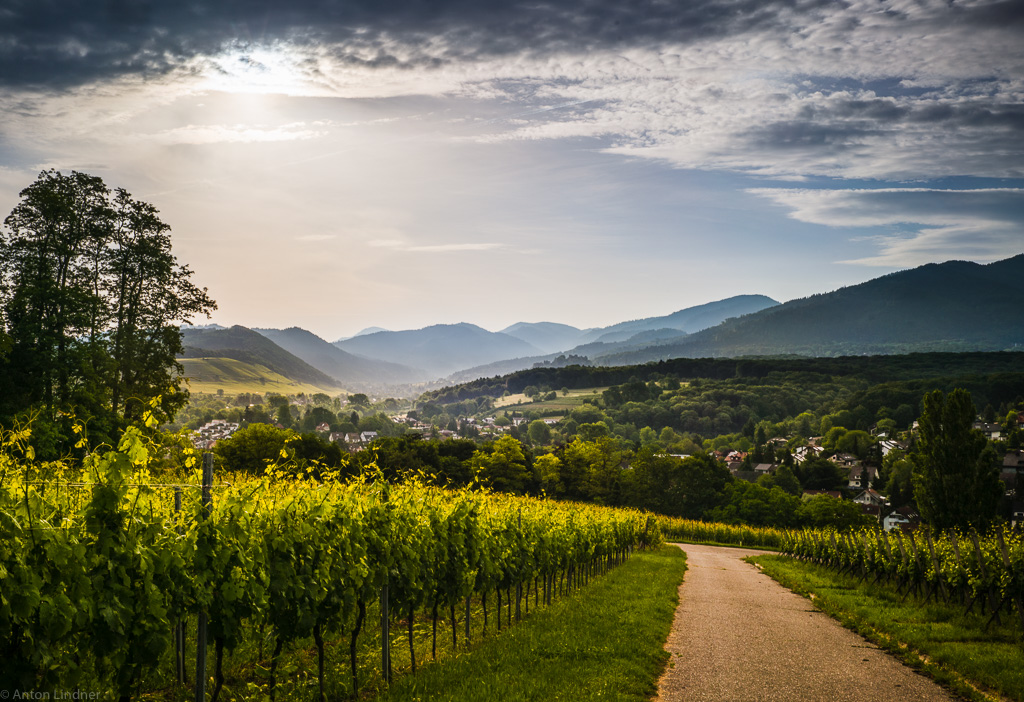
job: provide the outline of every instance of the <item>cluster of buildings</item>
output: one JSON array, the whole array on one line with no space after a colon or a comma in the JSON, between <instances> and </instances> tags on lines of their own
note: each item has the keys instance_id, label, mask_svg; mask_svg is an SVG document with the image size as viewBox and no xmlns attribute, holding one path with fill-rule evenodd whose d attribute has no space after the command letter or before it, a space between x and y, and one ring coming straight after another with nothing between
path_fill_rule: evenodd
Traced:
<instances>
[{"instance_id":1,"label":"cluster of buildings","mask_svg":"<svg viewBox=\"0 0 1024 702\"><path fill-rule=\"evenodd\" d=\"M193 439L193 445L198 449L208 450L213 448L219 440L228 438L234 434L240 427L239 423L229 421L221 419L216 419L209 422L198 429Z\"/></svg>"}]
</instances>

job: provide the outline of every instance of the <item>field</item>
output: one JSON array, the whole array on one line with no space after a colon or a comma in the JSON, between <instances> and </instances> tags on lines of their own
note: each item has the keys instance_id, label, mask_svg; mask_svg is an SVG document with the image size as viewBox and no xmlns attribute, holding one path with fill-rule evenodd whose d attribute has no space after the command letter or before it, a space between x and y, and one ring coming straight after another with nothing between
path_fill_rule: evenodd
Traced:
<instances>
[{"instance_id":1,"label":"field","mask_svg":"<svg viewBox=\"0 0 1024 702\"><path fill-rule=\"evenodd\" d=\"M293 381L260 365L254 365L227 358L185 358L178 361L183 365L189 388L192 392L216 394L221 388L227 394L256 393L264 394L268 392L288 394L324 392L328 394L336 394L342 389L337 387L323 387Z\"/></svg>"},{"instance_id":2,"label":"field","mask_svg":"<svg viewBox=\"0 0 1024 702\"><path fill-rule=\"evenodd\" d=\"M599 399L602 393L607 387L591 388L570 390L564 395L559 389L556 399L550 400L532 401L527 395L520 393L498 398L494 401L494 409L507 409L514 407L516 411L538 411L544 414L551 414L570 411L583 404L586 399Z\"/></svg>"}]
</instances>

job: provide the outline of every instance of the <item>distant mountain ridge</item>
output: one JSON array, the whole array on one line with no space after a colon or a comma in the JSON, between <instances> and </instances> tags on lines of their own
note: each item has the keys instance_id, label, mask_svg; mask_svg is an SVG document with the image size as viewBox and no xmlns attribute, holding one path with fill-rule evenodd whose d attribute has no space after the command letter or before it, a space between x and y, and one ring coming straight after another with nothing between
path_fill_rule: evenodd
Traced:
<instances>
[{"instance_id":1,"label":"distant mountain ridge","mask_svg":"<svg viewBox=\"0 0 1024 702\"><path fill-rule=\"evenodd\" d=\"M472 324L462 323L450 325L435 325L416 330L372 333L334 342L338 348L356 355L423 369L436 377L443 377L464 368L520 356L541 354L538 348L520 339L498 332L491 332Z\"/></svg>"},{"instance_id":2,"label":"distant mountain ridge","mask_svg":"<svg viewBox=\"0 0 1024 702\"><path fill-rule=\"evenodd\" d=\"M752 313L779 304L775 299L762 295L740 295L679 310L668 315L632 320L602 327L583 330L567 325L548 322L532 323L521 322L510 326L501 331L532 344L545 353L567 352L593 342L612 343L631 340L641 334L648 333L662 337L677 337L719 324L726 319Z\"/></svg>"},{"instance_id":3,"label":"distant mountain ridge","mask_svg":"<svg viewBox=\"0 0 1024 702\"><path fill-rule=\"evenodd\" d=\"M727 319L753 313L769 307L777 306L780 302L763 295L741 295L684 309L668 315L624 322L601 329L586 341L595 341L610 343L629 340L641 333L672 329L691 334L718 325Z\"/></svg>"},{"instance_id":4,"label":"distant mountain ridge","mask_svg":"<svg viewBox=\"0 0 1024 702\"><path fill-rule=\"evenodd\" d=\"M574 340L574 345L568 347L563 345L543 356L504 359L479 366L462 370L449 376L452 381L463 382L476 378L505 374L529 368L534 365L553 361L561 354L586 357L600 363L603 357L637 351L653 345L683 338L690 332L720 323L727 319L779 305L777 301L762 295L740 295L723 300L682 309L669 315L633 320L601 328L581 330L565 325L555 325L551 323L519 323L504 331L515 334Z\"/></svg>"},{"instance_id":5,"label":"distant mountain ridge","mask_svg":"<svg viewBox=\"0 0 1024 702\"><path fill-rule=\"evenodd\" d=\"M367 384L393 383L398 384L414 382L422 377L423 371L384 361L365 358L349 353L308 331L297 327L282 330L276 329L258 329L254 330L287 351L324 373L342 383L351 386L361 386Z\"/></svg>"},{"instance_id":6,"label":"distant mountain ridge","mask_svg":"<svg viewBox=\"0 0 1024 702\"><path fill-rule=\"evenodd\" d=\"M572 363L562 356L584 357L591 365L626 366L667 359L760 356L851 356L936 351L986 351L1024 348L1024 307L1017 298L1024 272L1024 254L985 265L959 261L931 264L886 275L867 282L781 304L763 295L743 295L680 310L669 315L633 320L597 329L580 329L566 324L520 322L495 333L467 323L429 326L421 329L394 332L365 330L356 336L330 343L303 329L263 330L182 327L187 357L219 355L258 364L299 382L338 386L387 386L466 381L546 365Z\"/></svg>"},{"instance_id":7,"label":"distant mountain ridge","mask_svg":"<svg viewBox=\"0 0 1024 702\"><path fill-rule=\"evenodd\" d=\"M588 332L569 325L549 322L530 323L520 322L503 329L501 333L510 335L532 345L543 353L556 353L578 345Z\"/></svg>"},{"instance_id":8,"label":"distant mountain ridge","mask_svg":"<svg viewBox=\"0 0 1024 702\"><path fill-rule=\"evenodd\" d=\"M790 354L807 356L870 355L942 350L1005 350L1024 344L1024 308L1019 300L1020 281L1024 278L1024 254L989 264L955 261L923 266L882 276L864 283L792 301L701 331L684 339L631 352L610 355L600 359L603 365L633 364L678 357L725 357Z\"/></svg>"}]
</instances>

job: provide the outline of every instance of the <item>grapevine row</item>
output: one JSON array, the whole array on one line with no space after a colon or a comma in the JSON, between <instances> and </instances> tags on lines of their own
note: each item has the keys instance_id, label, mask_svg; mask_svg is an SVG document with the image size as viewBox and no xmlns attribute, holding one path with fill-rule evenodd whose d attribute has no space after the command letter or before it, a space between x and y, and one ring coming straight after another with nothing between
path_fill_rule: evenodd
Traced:
<instances>
[{"instance_id":1,"label":"grapevine row","mask_svg":"<svg viewBox=\"0 0 1024 702\"><path fill-rule=\"evenodd\" d=\"M1003 610L1014 607L1024 625L1024 538L1017 532L998 530L986 535L956 530L939 533L922 530L906 533L865 529L843 532L831 529L808 530L784 532L782 551L786 554L877 582L886 582L896 586L905 597L913 592L926 597L961 603L968 612L976 607L993 622Z\"/></svg>"},{"instance_id":2,"label":"grapevine row","mask_svg":"<svg viewBox=\"0 0 1024 702\"><path fill-rule=\"evenodd\" d=\"M782 546L785 530L769 527L761 527L741 525L735 525L679 518L658 516L658 524L664 540L691 543L706 543L725 544L755 548L778 549Z\"/></svg>"},{"instance_id":3,"label":"grapevine row","mask_svg":"<svg viewBox=\"0 0 1024 702\"><path fill-rule=\"evenodd\" d=\"M176 624L203 613L215 659L213 700L221 692L223 655L239 645L247 629L273 631L269 694L274 697L278 657L286 646L312 638L318 650L322 699L324 640L346 638L351 646L353 692L357 688L356 639L367 626L367 606L378 602L411 623L417 609L451 614L471 597L482 600L486 617L487 593L504 594L508 607L517 585L535 583L547 604L556 588L568 582L578 583L624 559L633 548L653 545L660 540L656 521L638 512L465 491L451 492L413 484L393 486L380 481L335 482L277 476L239 480L219 488L207 515L198 490L186 485L182 510L174 511L171 489L147 482L144 447L130 439L117 450L87 459L87 499L73 499L75 492L21 478L12 465L0 466L0 659L4 662L0 689L34 689L99 681L125 701L168 655Z\"/></svg>"}]
</instances>

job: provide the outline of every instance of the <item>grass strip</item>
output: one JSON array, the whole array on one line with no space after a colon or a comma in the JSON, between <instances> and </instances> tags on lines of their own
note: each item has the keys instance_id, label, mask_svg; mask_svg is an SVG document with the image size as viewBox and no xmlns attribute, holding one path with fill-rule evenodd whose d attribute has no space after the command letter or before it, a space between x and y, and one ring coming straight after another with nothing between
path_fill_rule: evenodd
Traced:
<instances>
[{"instance_id":1,"label":"grass strip","mask_svg":"<svg viewBox=\"0 0 1024 702\"><path fill-rule=\"evenodd\" d=\"M782 556L748 557L772 578L798 594L808 597L825 613L965 699L983 702L1006 699L1024 702L1024 651L1019 630L1014 630L1011 613L1004 615L1003 625L992 624L985 632L987 617L975 612L965 614L961 604L932 601L913 595L904 600L894 586L883 583L874 584L855 575L841 575L825 567Z\"/></svg>"},{"instance_id":2,"label":"grass strip","mask_svg":"<svg viewBox=\"0 0 1024 702\"><path fill-rule=\"evenodd\" d=\"M374 698L383 701L414 700L509 701L603 700L646 701L657 691L657 681L669 657L664 647L678 602L677 591L686 567L685 556L679 548L666 546L652 552L636 552L630 560L573 595L531 615L520 624L444 662L425 666L416 674L396 679L390 691Z\"/></svg>"}]
</instances>

